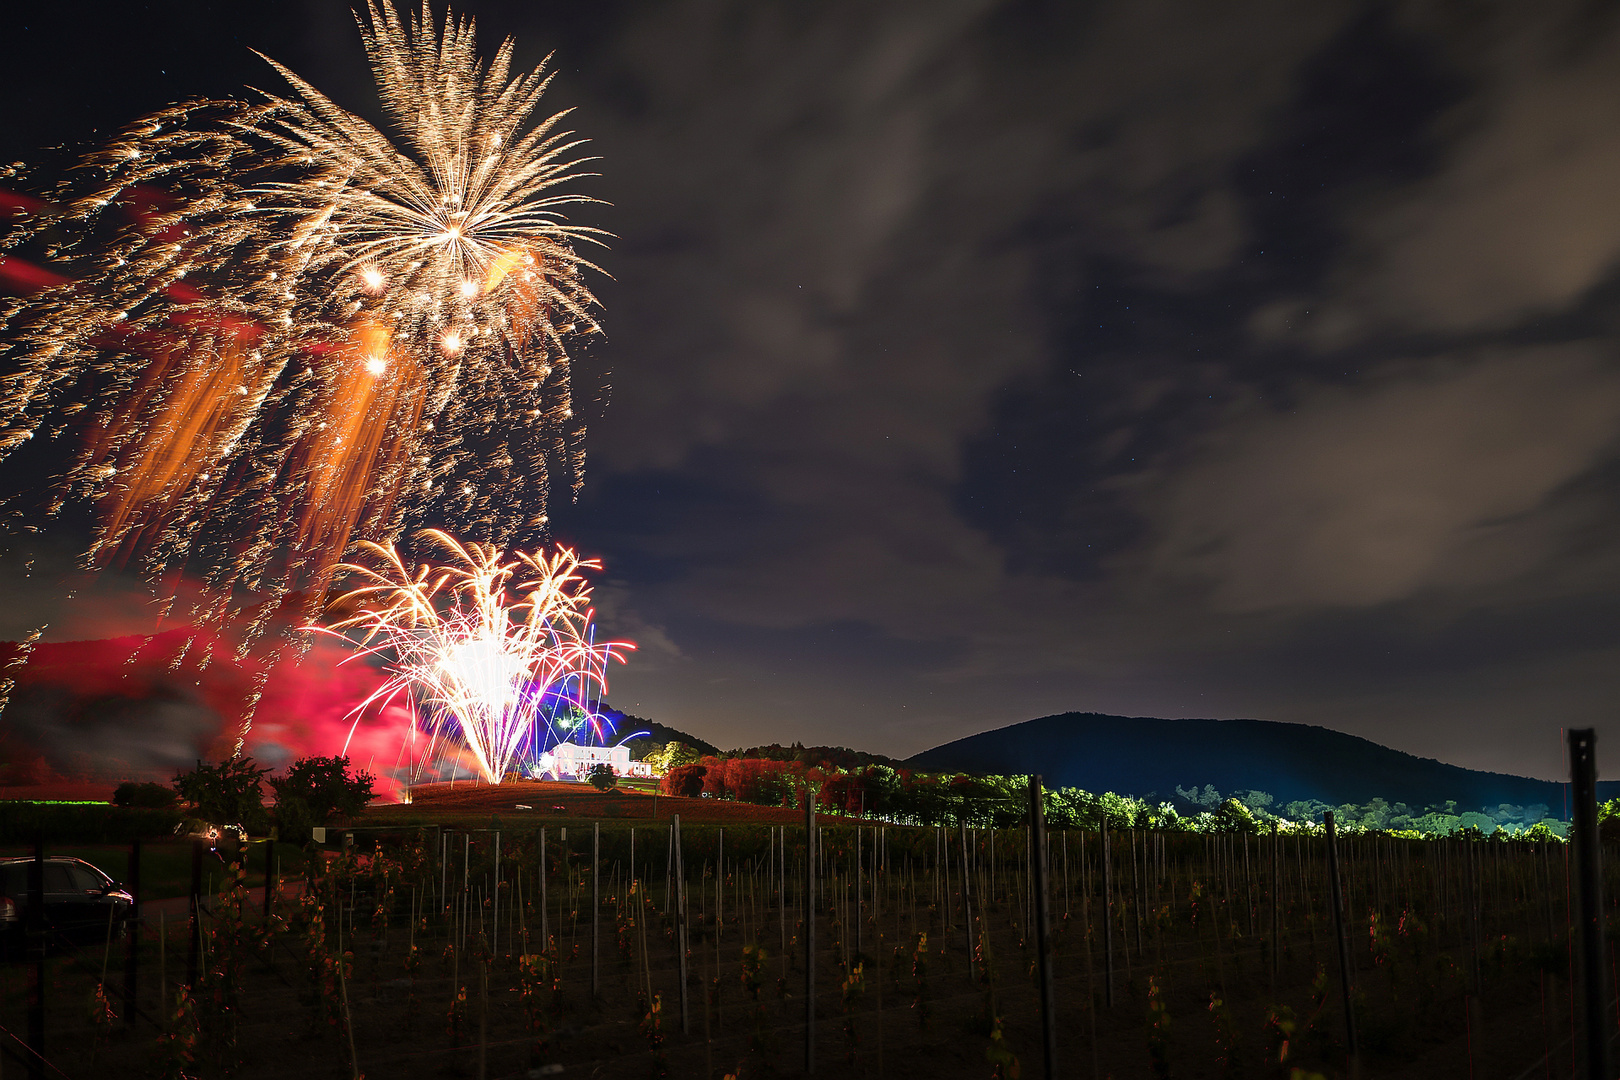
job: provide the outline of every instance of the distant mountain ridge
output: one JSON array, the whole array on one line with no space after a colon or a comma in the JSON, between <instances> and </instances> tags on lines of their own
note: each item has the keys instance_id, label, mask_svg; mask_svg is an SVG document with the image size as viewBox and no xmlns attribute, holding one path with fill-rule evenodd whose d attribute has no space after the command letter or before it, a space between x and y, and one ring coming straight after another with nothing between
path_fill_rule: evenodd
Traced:
<instances>
[{"instance_id":1,"label":"distant mountain ridge","mask_svg":"<svg viewBox=\"0 0 1620 1080\"><path fill-rule=\"evenodd\" d=\"M1042 775L1046 784L1173 800L1177 788L1212 786L1225 795L1258 789L1274 796L1277 808L1298 800L1363 804L1375 798L1422 808L1456 801L1460 810L1494 809L1504 803L1521 806L1546 805L1552 817L1564 817L1564 785L1556 782L1468 769L1396 750L1364 738L1316 726L1262 720L1166 719L1065 712L985 732L938 746L907 759L905 765L918 770ZM1620 781L1599 782L1599 798L1620 797Z\"/></svg>"}]
</instances>

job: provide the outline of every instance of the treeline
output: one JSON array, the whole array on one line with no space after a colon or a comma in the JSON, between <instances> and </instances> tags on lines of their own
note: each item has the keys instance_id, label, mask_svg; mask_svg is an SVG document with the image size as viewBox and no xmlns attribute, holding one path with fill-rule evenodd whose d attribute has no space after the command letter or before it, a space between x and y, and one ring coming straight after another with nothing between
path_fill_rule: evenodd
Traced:
<instances>
[{"instance_id":1,"label":"treeline","mask_svg":"<svg viewBox=\"0 0 1620 1080\"><path fill-rule=\"evenodd\" d=\"M1024 823L1028 812L1028 777L921 773L877 763L844 768L784 757L711 755L671 766L660 784L664 794L732 800L760 805L799 807L806 787L815 791L818 812L926 826L1012 827ZM1547 817L1547 807L1502 806L1492 811L1459 811L1454 803L1418 809L1376 798L1365 805L1296 801L1277 809L1267 792L1253 791L1223 796L1209 787L1177 790L1176 799L1143 798L1067 787L1044 792L1044 812L1050 828L1139 828L1193 832L1249 832L1316 833L1322 829L1323 811L1333 810L1338 830L1352 834L1376 833L1407 838L1462 836L1551 840L1565 837L1565 823ZM1606 817L1620 813L1619 799L1607 809Z\"/></svg>"}]
</instances>

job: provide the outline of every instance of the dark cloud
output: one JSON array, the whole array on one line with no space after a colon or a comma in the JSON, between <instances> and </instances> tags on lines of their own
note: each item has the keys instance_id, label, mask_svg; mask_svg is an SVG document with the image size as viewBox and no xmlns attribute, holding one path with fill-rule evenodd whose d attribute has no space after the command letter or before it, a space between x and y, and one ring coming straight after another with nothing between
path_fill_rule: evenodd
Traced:
<instances>
[{"instance_id":1,"label":"dark cloud","mask_svg":"<svg viewBox=\"0 0 1620 1080\"><path fill-rule=\"evenodd\" d=\"M1201 576L1211 583L1211 604L1224 611L1379 606L1430 590L1473 593L1533 574L1569 554L1570 533L1585 524L1585 497L1567 489L1612 453L1620 427L1620 369L1589 345L1580 345L1394 366L1345 386L1305 389L1283 409L1260 404L1238 408L1187 452L1159 491L1150 496L1162 538L1157 560L1160 571Z\"/></svg>"},{"instance_id":2,"label":"dark cloud","mask_svg":"<svg viewBox=\"0 0 1620 1080\"><path fill-rule=\"evenodd\" d=\"M617 705L732 745L801 737L902 754L991 725L1074 708L1137 714L1253 716L1327 724L1464 765L1556 774L1558 726L1600 720L1619 688L1613 613L1620 607L1615 256L1620 249L1620 27L1609 7L1571 2L1480 10L1425 4L931 2L794 6L674 0L592 5L474 3L485 37L516 35L521 61L559 50L553 96L601 155L602 222L619 237L604 260L607 337L579 362L601 384L581 504L552 512L559 533L608 559L603 622L644 646L614 682ZM356 38L324 4L271 43L364 109Z\"/></svg>"}]
</instances>

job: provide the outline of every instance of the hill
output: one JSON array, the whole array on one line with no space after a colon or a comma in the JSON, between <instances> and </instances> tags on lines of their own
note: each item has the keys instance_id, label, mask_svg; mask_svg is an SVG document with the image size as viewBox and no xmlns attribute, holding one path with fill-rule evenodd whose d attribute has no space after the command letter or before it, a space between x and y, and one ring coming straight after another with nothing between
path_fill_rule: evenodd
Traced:
<instances>
[{"instance_id":1,"label":"hill","mask_svg":"<svg viewBox=\"0 0 1620 1080\"><path fill-rule=\"evenodd\" d=\"M717 755L719 751L714 744L693 735L658 722L614 709L603 702L595 702L597 713L611 723L614 734L612 742L622 738L630 748L633 759L640 760L652 747L672 742L681 742L704 754ZM648 734L631 738L634 733L644 731Z\"/></svg>"},{"instance_id":2,"label":"hill","mask_svg":"<svg viewBox=\"0 0 1620 1080\"><path fill-rule=\"evenodd\" d=\"M1334 805L1363 804L1374 798L1421 807L1457 802L1459 810L1497 809L1503 803L1519 806L1546 805L1553 817L1563 817L1564 784L1468 769L1398 751L1363 738L1315 726L1259 720L1164 719L1067 712L1028 721L943 744L909 758L904 764L918 770L1016 774L1042 773L1046 784L1173 800L1177 791L1211 786L1226 795L1254 790L1271 793L1278 808L1297 800L1317 800ZM1600 783L1600 798L1620 796L1620 782Z\"/></svg>"}]
</instances>

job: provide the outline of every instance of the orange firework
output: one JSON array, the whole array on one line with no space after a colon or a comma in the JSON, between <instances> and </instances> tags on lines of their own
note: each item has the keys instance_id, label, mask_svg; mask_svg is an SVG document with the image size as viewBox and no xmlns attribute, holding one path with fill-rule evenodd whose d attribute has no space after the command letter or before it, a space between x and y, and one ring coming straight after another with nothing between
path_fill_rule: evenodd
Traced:
<instances>
[{"instance_id":1,"label":"orange firework","mask_svg":"<svg viewBox=\"0 0 1620 1080\"><path fill-rule=\"evenodd\" d=\"M390 127L385 131L342 109L273 60L292 91L255 102L186 102L138 122L88 158L50 206L25 197L0 200L12 221L0 244L0 283L23 295L0 301L8 367L0 372L0 457L24 447L38 433L83 439L48 500L53 512L75 498L97 505L100 525L89 552L100 565L135 557L155 581L187 567L209 585L195 614L219 620L249 610L249 634L260 632L288 594L302 590L303 618L312 617L337 562L359 537L389 543L426 516L499 543L544 533L552 467L577 489L582 473L581 426L572 409L568 344L598 331L577 245L603 234L565 220L567 206L593 201L564 189L580 172L560 115L534 119L548 79L542 68L512 76L510 40L487 63L478 56L470 20L437 22L426 8L412 20L373 2L359 22ZM65 273L35 266L19 256L51 258Z\"/></svg>"}]
</instances>

